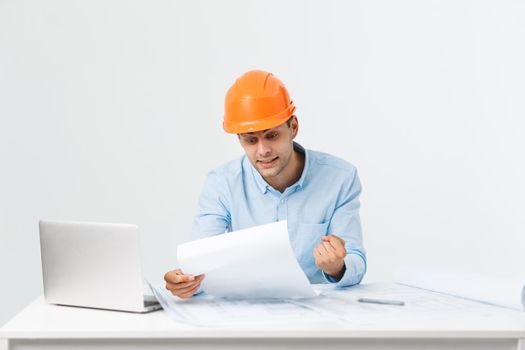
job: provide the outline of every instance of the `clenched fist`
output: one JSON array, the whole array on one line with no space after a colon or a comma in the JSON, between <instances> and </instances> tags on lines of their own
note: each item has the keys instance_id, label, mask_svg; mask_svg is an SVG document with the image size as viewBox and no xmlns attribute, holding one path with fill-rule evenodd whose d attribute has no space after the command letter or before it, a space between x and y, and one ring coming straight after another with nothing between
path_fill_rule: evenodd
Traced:
<instances>
[{"instance_id":1,"label":"clenched fist","mask_svg":"<svg viewBox=\"0 0 525 350\"><path fill-rule=\"evenodd\" d=\"M315 263L322 271L338 280L341 279L346 269L344 261L346 254L345 241L341 238L331 233L330 235L321 237L321 241L315 248L313 252L315 259Z\"/></svg>"}]
</instances>

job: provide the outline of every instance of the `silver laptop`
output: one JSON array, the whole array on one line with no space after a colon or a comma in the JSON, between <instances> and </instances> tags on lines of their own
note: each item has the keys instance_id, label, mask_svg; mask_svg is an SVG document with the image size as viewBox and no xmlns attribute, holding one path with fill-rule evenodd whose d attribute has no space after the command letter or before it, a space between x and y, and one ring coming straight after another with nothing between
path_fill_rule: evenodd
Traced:
<instances>
[{"instance_id":1,"label":"silver laptop","mask_svg":"<svg viewBox=\"0 0 525 350\"><path fill-rule=\"evenodd\" d=\"M137 225L56 221L48 221L40 220L39 226L45 301L51 304L68 305L143 313L161 309L142 277L140 254L139 229Z\"/></svg>"}]
</instances>

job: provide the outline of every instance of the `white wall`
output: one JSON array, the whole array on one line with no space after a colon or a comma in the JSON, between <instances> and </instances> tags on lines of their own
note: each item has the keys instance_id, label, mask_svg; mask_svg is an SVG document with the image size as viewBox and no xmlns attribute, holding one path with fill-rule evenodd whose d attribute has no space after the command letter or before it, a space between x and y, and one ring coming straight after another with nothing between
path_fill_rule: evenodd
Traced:
<instances>
[{"instance_id":1,"label":"white wall","mask_svg":"<svg viewBox=\"0 0 525 350\"><path fill-rule=\"evenodd\" d=\"M146 276L157 283L174 263L175 245L188 239L193 214L204 177L209 169L242 154L235 138L222 132L222 104L225 91L238 75L251 68L271 70L286 83L295 102L301 126L298 141L308 148L331 152L357 165L363 185L362 218L369 259L368 280L386 279L399 264L415 263L499 273L525 277L524 231L525 155L524 121L525 111L525 2L515 0L493 1L212 1L74 1L68 0L28 1L0 0L0 325L42 292L37 222L39 218L139 223L143 234L143 256Z\"/></svg>"}]
</instances>

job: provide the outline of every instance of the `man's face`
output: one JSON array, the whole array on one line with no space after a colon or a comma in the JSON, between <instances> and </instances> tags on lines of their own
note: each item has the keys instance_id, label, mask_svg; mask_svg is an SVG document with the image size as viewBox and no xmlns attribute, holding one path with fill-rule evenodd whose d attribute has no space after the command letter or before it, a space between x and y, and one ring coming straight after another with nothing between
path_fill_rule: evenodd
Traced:
<instances>
[{"instance_id":1,"label":"man's face","mask_svg":"<svg viewBox=\"0 0 525 350\"><path fill-rule=\"evenodd\" d=\"M286 122L274 128L256 132L239 134L240 143L251 163L263 177L268 180L283 173L289 164L293 154L293 140L297 134L298 124L297 119L294 117L291 122L289 127Z\"/></svg>"}]
</instances>

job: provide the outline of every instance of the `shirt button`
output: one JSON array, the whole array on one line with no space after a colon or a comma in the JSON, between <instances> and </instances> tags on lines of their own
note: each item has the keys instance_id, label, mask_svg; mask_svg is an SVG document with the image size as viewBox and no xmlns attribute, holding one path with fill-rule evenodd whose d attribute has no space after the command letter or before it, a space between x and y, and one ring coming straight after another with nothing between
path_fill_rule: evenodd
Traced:
<instances>
[{"instance_id":1,"label":"shirt button","mask_svg":"<svg viewBox=\"0 0 525 350\"><path fill-rule=\"evenodd\" d=\"M280 202L282 204L284 204L285 200L283 199L281 199Z\"/></svg>"}]
</instances>

